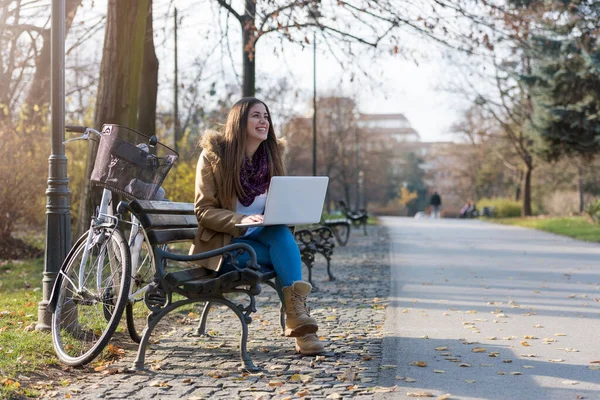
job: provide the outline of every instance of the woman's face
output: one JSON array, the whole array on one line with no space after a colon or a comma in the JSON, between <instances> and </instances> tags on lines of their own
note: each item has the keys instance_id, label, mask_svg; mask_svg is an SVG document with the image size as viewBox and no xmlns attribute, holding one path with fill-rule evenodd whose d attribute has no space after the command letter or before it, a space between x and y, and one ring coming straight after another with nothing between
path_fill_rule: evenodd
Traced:
<instances>
[{"instance_id":1,"label":"woman's face","mask_svg":"<svg viewBox=\"0 0 600 400\"><path fill-rule=\"evenodd\" d=\"M251 107L248 114L247 129L247 140L251 142L261 142L267 139L269 129L269 125L268 114L265 105L261 103L257 103Z\"/></svg>"}]
</instances>

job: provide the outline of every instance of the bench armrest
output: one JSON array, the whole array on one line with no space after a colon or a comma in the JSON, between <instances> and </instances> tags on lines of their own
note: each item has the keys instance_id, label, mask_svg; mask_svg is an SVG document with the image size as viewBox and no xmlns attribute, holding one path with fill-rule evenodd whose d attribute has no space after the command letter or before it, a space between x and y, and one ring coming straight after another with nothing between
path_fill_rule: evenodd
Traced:
<instances>
[{"instance_id":1,"label":"bench armrest","mask_svg":"<svg viewBox=\"0 0 600 400\"><path fill-rule=\"evenodd\" d=\"M158 247L153 248L156 259L156 265L159 275L162 277L166 276L166 272L164 269L164 260L169 260L185 262L192 262L210 258L221 255L228 256L232 258L231 264L236 270L241 271L248 268L258 271L260 267L257 262L256 254L253 248L249 245L245 243L234 243L215 250L189 255L178 254L169 252ZM250 259L245 267L238 267L235 257L244 252L246 252L250 255Z\"/></svg>"}]
</instances>

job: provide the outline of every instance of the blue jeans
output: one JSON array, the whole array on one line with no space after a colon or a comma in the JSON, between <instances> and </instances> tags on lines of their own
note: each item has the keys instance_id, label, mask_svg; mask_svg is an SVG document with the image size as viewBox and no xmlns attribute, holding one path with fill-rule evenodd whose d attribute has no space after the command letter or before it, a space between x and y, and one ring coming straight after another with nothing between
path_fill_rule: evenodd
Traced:
<instances>
[{"instance_id":1,"label":"blue jeans","mask_svg":"<svg viewBox=\"0 0 600 400\"><path fill-rule=\"evenodd\" d=\"M254 250L257 256L257 262L261 265L271 265L276 273L277 284L281 287L291 286L294 282L302 280L302 267L299 249L292 233L288 227L283 225L274 225L272 226L259 227L247 236L240 238L234 238L232 243L245 243L251 246ZM243 266L250 258L248 254L244 253L237 259Z\"/></svg>"}]
</instances>

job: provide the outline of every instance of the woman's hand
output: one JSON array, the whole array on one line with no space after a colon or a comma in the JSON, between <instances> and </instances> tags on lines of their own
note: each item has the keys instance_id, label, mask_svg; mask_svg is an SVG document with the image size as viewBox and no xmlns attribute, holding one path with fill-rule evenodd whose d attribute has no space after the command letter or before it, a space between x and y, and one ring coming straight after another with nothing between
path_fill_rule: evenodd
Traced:
<instances>
[{"instance_id":1,"label":"woman's hand","mask_svg":"<svg viewBox=\"0 0 600 400\"><path fill-rule=\"evenodd\" d=\"M241 221L241 223L252 223L263 222L263 215L259 214L253 214L255 215L251 215L244 217Z\"/></svg>"}]
</instances>

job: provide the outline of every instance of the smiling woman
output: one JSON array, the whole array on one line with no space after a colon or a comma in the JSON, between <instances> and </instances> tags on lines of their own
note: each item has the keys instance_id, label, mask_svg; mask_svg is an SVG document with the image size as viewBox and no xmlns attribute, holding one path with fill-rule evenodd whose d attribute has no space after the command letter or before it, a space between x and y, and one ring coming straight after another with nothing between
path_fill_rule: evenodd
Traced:
<instances>
[{"instance_id":1,"label":"smiling woman","mask_svg":"<svg viewBox=\"0 0 600 400\"><path fill-rule=\"evenodd\" d=\"M255 98L248 97L240 100L229 111L223 132L208 132L203 135L201 143L203 150L197 166L195 194L195 213L198 220L198 229L190 253L194 254L209 251L234 243L245 243L253 248L260 266L271 266L276 273L277 286L282 288L286 319L285 336L296 337L296 351L302 354L311 355L324 352L324 347L317 336L318 324L310 315L305 301L312 288L310 283L302 281L302 267L300 253L291 230L286 225L274 225L248 228L236 226L241 223L262 222L267 194L272 176L285 175L282 156L283 144L275 135L269 109L265 103ZM229 267L222 264L223 259L219 256L200 261L207 268L215 270ZM245 253L237 260L242 265L250 259Z\"/></svg>"}]
</instances>

